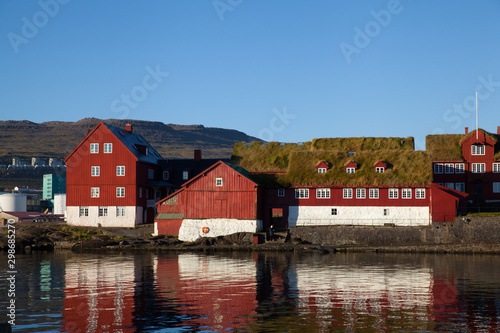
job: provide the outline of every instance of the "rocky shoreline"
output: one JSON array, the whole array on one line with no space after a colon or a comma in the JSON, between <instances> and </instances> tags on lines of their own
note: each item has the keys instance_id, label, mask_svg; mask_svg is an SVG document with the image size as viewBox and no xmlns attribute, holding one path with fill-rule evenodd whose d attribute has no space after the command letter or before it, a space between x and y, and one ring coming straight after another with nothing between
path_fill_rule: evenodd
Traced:
<instances>
[{"instance_id":1,"label":"rocky shoreline","mask_svg":"<svg viewBox=\"0 0 500 333\"><path fill-rule=\"evenodd\" d=\"M226 236L200 238L193 242L181 242L176 237L162 236L151 236L153 225L142 226L135 228L98 228L69 226L65 224L49 223L29 223L16 225L15 241L17 253L28 253L32 251L42 251L69 250L77 252L102 251L253 251L283 251L329 253L357 252L401 253L496 254L500 254L500 244L483 243L471 244L458 243L381 244L315 244L293 236L294 232L286 234L281 239L254 244L254 233L238 233ZM6 251L8 246L7 227L0 230L0 250ZM261 241L265 238L265 234L260 234Z\"/></svg>"}]
</instances>

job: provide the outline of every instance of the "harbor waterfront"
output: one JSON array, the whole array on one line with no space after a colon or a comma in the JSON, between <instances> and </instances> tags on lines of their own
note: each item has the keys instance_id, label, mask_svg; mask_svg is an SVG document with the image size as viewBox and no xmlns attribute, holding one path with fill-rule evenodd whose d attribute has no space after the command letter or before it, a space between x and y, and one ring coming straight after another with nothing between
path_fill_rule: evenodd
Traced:
<instances>
[{"instance_id":1,"label":"harbor waterfront","mask_svg":"<svg viewBox=\"0 0 500 333\"><path fill-rule=\"evenodd\" d=\"M151 251L83 253L56 250L52 252L37 251L16 255L15 323L14 332L181 332L190 331L297 332L363 331L368 332L497 331L500 309L500 255L486 255L366 253L340 253L246 252L155 252ZM8 298L0 297L1 322L7 322ZM7 291L9 282L6 269L0 272L0 290ZM0 252L0 261L8 262L7 252Z\"/></svg>"}]
</instances>

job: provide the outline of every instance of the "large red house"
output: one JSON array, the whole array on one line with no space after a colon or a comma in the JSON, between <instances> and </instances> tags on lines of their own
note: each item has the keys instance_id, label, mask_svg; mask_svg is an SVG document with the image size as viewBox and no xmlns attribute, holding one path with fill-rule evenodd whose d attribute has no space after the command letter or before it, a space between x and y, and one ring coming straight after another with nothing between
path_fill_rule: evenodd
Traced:
<instances>
[{"instance_id":1,"label":"large red house","mask_svg":"<svg viewBox=\"0 0 500 333\"><path fill-rule=\"evenodd\" d=\"M456 135L428 136L429 149L433 151L433 182L457 190L468 193L468 197L472 210L494 205L500 203L500 157L498 154L500 147L498 140L500 133L500 127L498 127L496 135L480 129L469 133L467 127L464 136ZM448 152L444 150L447 146L453 152ZM434 147L438 145L442 147Z\"/></svg>"}]
</instances>

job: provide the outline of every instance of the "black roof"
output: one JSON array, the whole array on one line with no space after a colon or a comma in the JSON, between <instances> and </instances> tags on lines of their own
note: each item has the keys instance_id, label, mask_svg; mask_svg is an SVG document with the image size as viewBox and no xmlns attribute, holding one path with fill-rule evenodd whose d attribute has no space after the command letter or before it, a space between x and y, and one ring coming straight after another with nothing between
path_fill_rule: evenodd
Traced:
<instances>
[{"instance_id":1,"label":"black roof","mask_svg":"<svg viewBox=\"0 0 500 333\"><path fill-rule=\"evenodd\" d=\"M203 159L196 161L193 159L170 159L158 161L162 171L169 171L169 178L165 180L180 189L183 184L222 159ZM184 170L189 172L189 179L183 179L183 174ZM227 162L227 159L221 161Z\"/></svg>"}]
</instances>

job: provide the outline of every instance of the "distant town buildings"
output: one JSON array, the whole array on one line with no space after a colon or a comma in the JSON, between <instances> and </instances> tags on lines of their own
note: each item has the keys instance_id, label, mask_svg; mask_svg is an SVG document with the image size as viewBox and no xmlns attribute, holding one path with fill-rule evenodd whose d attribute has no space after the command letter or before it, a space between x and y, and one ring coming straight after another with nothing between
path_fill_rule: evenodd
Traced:
<instances>
[{"instance_id":1,"label":"distant town buildings","mask_svg":"<svg viewBox=\"0 0 500 333\"><path fill-rule=\"evenodd\" d=\"M38 157L31 157L31 163L29 164L24 160L17 157L12 157L12 164L7 166L3 165L0 165L0 169L5 169L14 170L25 169L48 168L61 168L65 167L64 162L57 158L49 158L46 164L46 160Z\"/></svg>"}]
</instances>

